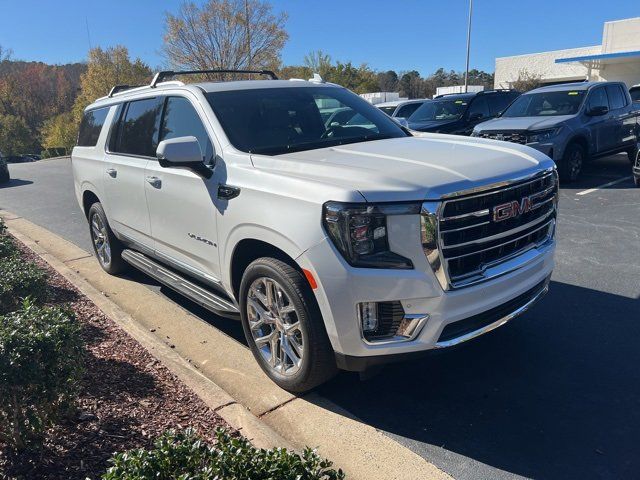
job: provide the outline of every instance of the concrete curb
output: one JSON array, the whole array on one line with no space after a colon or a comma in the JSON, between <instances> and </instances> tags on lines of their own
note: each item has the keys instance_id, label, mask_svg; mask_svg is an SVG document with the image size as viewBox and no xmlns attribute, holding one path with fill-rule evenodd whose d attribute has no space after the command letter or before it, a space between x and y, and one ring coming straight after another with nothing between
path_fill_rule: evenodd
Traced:
<instances>
[{"instance_id":1,"label":"concrete curb","mask_svg":"<svg viewBox=\"0 0 640 480\"><path fill-rule=\"evenodd\" d=\"M102 271L92 255L49 231L7 211L0 211L11 233L67 279L168 368L234 428L238 429L257 446L262 448L281 447L300 449L307 445L318 449L319 454L328 458L345 471L351 480L392 479L405 480L428 479L448 479L452 478L421 457L317 394L297 397L279 388L264 375L246 347L143 285L125 278L111 276Z\"/></svg>"}]
</instances>

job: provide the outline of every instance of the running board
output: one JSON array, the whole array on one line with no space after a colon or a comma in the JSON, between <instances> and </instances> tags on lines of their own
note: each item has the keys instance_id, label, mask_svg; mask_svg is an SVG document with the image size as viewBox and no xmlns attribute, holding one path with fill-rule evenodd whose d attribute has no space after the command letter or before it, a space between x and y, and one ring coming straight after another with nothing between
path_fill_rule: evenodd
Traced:
<instances>
[{"instance_id":1,"label":"running board","mask_svg":"<svg viewBox=\"0 0 640 480\"><path fill-rule=\"evenodd\" d=\"M128 249L125 249L121 255L124 260L136 268L140 270L156 280L167 286L214 313L224 317L238 319L240 315L238 308L230 301L216 294L189 280L180 274L164 266L145 255L139 252Z\"/></svg>"}]
</instances>

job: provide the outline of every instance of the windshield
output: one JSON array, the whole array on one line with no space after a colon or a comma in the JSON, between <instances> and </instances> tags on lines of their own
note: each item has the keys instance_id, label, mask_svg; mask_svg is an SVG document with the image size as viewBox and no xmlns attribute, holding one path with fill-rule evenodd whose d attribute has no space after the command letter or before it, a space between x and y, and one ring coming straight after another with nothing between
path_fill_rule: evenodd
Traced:
<instances>
[{"instance_id":1,"label":"windshield","mask_svg":"<svg viewBox=\"0 0 640 480\"><path fill-rule=\"evenodd\" d=\"M396 109L396 107L394 106L388 106L386 107L379 107L379 109L385 113L390 116L392 116Z\"/></svg>"},{"instance_id":2,"label":"windshield","mask_svg":"<svg viewBox=\"0 0 640 480\"><path fill-rule=\"evenodd\" d=\"M414 123L437 120L456 120L462 117L467 107L468 103L467 99L451 99L447 100L438 100L426 102L419 107L408 119L409 122L416 122Z\"/></svg>"},{"instance_id":3,"label":"windshield","mask_svg":"<svg viewBox=\"0 0 640 480\"><path fill-rule=\"evenodd\" d=\"M208 101L232 144L239 150L250 153L273 155L367 141L410 136L393 121L378 109L345 88L320 87L270 88L212 92L207 94Z\"/></svg>"},{"instance_id":4,"label":"windshield","mask_svg":"<svg viewBox=\"0 0 640 480\"><path fill-rule=\"evenodd\" d=\"M573 115L578 112L585 96L585 90L571 91L555 91L526 94L519 96L505 111L501 117L527 117L546 116Z\"/></svg>"}]
</instances>

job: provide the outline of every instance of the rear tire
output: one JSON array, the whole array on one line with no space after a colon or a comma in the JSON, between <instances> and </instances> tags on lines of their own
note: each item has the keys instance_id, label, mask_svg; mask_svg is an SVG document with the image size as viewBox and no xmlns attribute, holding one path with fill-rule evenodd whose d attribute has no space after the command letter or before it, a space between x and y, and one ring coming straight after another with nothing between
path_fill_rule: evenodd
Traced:
<instances>
[{"instance_id":1,"label":"rear tire","mask_svg":"<svg viewBox=\"0 0 640 480\"><path fill-rule=\"evenodd\" d=\"M121 254L124 249L123 245L115 236L108 223L107 217L101 204L96 202L89 209L88 217L91 239L94 252L103 270L112 275L120 273L128 269L128 264L122 259Z\"/></svg>"},{"instance_id":2,"label":"rear tire","mask_svg":"<svg viewBox=\"0 0 640 480\"><path fill-rule=\"evenodd\" d=\"M582 168L586 160L586 152L583 146L578 143L570 143L567 147L562 158L558 163L558 171L560 179L563 183L571 183L577 180L582 170Z\"/></svg>"},{"instance_id":3,"label":"rear tire","mask_svg":"<svg viewBox=\"0 0 640 480\"><path fill-rule=\"evenodd\" d=\"M308 282L300 272L287 263L274 258L264 257L252 262L244 272L239 291L239 299L242 324L246 339L258 363L265 373L281 388L294 393L306 392L329 380L337 373L334 353L329 341L320 312Z\"/></svg>"},{"instance_id":4,"label":"rear tire","mask_svg":"<svg viewBox=\"0 0 640 480\"><path fill-rule=\"evenodd\" d=\"M637 155L640 154L640 150L638 146L634 147L636 148L632 148L627 151L628 158L630 163L633 165L637 165L636 162Z\"/></svg>"}]
</instances>

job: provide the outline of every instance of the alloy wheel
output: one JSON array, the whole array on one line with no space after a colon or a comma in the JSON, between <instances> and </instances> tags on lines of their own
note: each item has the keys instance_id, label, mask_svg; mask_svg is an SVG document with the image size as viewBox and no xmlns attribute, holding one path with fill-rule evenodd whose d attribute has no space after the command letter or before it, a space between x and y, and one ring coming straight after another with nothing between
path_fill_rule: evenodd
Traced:
<instances>
[{"instance_id":1,"label":"alloy wheel","mask_svg":"<svg viewBox=\"0 0 640 480\"><path fill-rule=\"evenodd\" d=\"M302 332L300 326L300 317L292 301L278 282L268 277L261 277L252 282L248 292L247 303L247 313L249 326L253 340L262 357L271 370L281 375L289 376L295 374L300 370L304 354L304 344Z\"/></svg>"},{"instance_id":2,"label":"alloy wheel","mask_svg":"<svg viewBox=\"0 0 640 480\"><path fill-rule=\"evenodd\" d=\"M111 251L106 226L99 214L93 214L91 221L91 233L92 239L99 261L104 265L108 265L111 261Z\"/></svg>"},{"instance_id":3,"label":"alloy wheel","mask_svg":"<svg viewBox=\"0 0 640 480\"><path fill-rule=\"evenodd\" d=\"M583 160L583 156L582 151L576 148L571 154L569 160L570 174L570 178L574 180L577 178L582 169Z\"/></svg>"}]
</instances>

